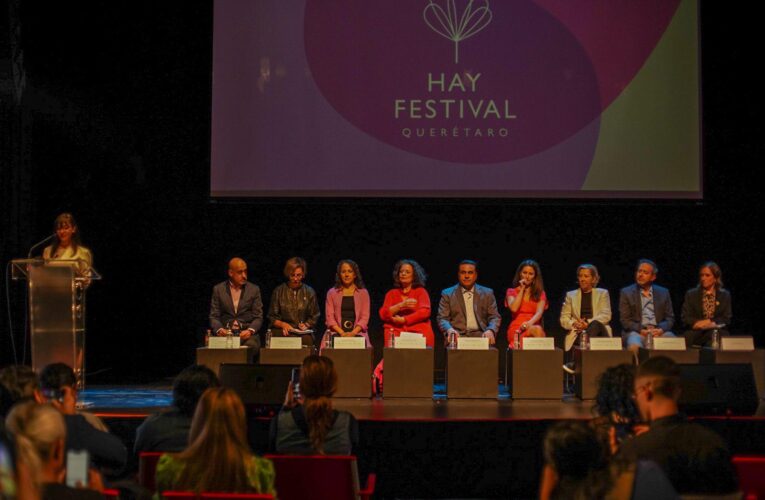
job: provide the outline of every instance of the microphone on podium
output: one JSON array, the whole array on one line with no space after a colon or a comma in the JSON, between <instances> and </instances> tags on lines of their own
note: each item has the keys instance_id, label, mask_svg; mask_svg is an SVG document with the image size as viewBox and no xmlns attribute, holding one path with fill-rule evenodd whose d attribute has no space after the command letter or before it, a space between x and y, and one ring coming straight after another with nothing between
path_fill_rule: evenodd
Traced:
<instances>
[{"instance_id":1,"label":"microphone on podium","mask_svg":"<svg viewBox=\"0 0 765 500\"><path fill-rule=\"evenodd\" d=\"M38 242L31 247L27 256L27 258L31 258L33 250L40 245L50 240L56 236L56 233L53 233L42 240Z\"/></svg>"}]
</instances>

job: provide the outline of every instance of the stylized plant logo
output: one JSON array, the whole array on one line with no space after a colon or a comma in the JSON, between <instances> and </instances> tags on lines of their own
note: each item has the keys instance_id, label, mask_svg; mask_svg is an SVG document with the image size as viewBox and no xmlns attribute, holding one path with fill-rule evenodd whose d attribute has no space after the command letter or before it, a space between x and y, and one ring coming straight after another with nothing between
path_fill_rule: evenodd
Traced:
<instances>
[{"instance_id":1,"label":"stylized plant logo","mask_svg":"<svg viewBox=\"0 0 765 500\"><path fill-rule=\"evenodd\" d=\"M459 62L459 43L483 30L491 22L492 14L489 5L488 0L484 0L484 6L473 9L474 0L470 0L464 12L459 17L455 0L446 0L446 11L439 5L430 0L423 12L424 21L432 30L445 38L454 42L455 58L455 64Z\"/></svg>"}]
</instances>

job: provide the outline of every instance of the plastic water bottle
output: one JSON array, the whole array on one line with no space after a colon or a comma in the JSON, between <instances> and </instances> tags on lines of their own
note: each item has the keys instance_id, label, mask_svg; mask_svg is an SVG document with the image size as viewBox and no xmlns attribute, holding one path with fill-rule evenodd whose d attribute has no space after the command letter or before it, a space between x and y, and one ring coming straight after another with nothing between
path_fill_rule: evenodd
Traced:
<instances>
[{"instance_id":1,"label":"plastic water bottle","mask_svg":"<svg viewBox=\"0 0 765 500\"><path fill-rule=\"evenodd\" d=\"M388 332L389 334L386 347L391 348L395 347L395 336L394 334L395 332L393 328L389 328Z\"/></svg>"},{"instance_id":2,"label":"plastic water bottle","mask_svg":"<svg viewBox=\"0 0 765 500\"><path fill-rule=\"evenodd\" d=\"M325 342L323 348L327 349L333 347L333 336L330 334L328 334L325 339Z\"/></svg>"},{"instance_id":3,"label":"plastic water bottle","mask_svg":"<svg viewBox=\"0 0 765 500\"><path fill-rule=\"evenodd\" d=\"M716 327L712 333L711 347L713 350L717 350L720 348L720 344L719 331Z\"/></svg>"},{"instance_id":4,"label":"plastic water bottle","mask_svg":"<svg viewBox=\"0 0 765 500\"><path fill-rule=\"evenodd\" d=\"M271 329L267 329L265 336L265 346L266 348L270 348L271 340L272 332L271 334Z\"/></svg>"},{"instance_id":5,"label":"plastic water bottle","mask_svg":"<svg viewBox=\"0 0 765 500\"><path fill-rule=\"evenodd\" d=\"M212 334L211 328L206 330L205 339L205 346L208 346L209 344L209 340Z\"/></svg>"},{"instance_id":6,"label":"plastic water bottle","mask_svg":"<svg viewBox=\"0 0 765 500\"><path fill-rule=\"evenodd\" d=\"M234 347L233 344L233 334L231 329L230 328L226 330L226 348L231 349Z\"/></svg>"},{"instance_id":7,"label":"plastic water bottle","mask_svg":"<svg viewBox=\"0 0 765 500\"><path fill-rule=\"evenodd\" d=\"M586 330L582 330L581 335L580 346L582 350L588 350L590 349L590 345L589 336Z\"/></svg>"},{"instance_id":8,"label":"plastic water bottle","mask_svg":"<svg viewBox=\"0 0 765 500\"><path fill-rule=\"evenodd\" d=\"M645 347L649 350L653 350L654 348L654 341L653 334L654 333L650 332L646 335Z\"/></svg>"},{"instance_id":9,"label":"plastic water bottle","mask_svg":"<svg viewBox=\"0 0 765 500\"><path fill-rule=\"evenodd\" d=\"M515 331L514 337L513 348L516 349L520 350L521 348L521 330L519 329Z\"/></svg>"},{"instance_id":10,"label":"plastic water bottle","mask_svg":"<svg viewBox=\"0 0 765 500\"><path fill-rule=\"evenodd\" d=\"M453 331L449 333L449 342L447 348L450 349L455 349L457 348L457 344L456 335Z\"/></svg>"}]
</instances>

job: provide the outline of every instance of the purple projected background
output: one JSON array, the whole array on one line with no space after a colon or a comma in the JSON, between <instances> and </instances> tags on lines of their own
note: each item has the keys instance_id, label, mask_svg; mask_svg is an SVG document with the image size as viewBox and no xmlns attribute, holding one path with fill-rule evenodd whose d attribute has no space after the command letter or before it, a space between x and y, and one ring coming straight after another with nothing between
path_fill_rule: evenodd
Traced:
<instances>
[{"instance_id":1,"label":"purple projected background","mask_svg":"<svg viewBox=\"0 0 765 500\"><path fill-rule=\"evenodd\" d=\"M351 0L216 0L214 18L213 96L211 191L214 196L479 196L626 196L699 197L701 189L698 128L697 7L694 1L658 0L635 2L543 0L388 0L374 3ZM650 131L658 126L675 139L652 142Z\"/></svg>"}]
</instances>

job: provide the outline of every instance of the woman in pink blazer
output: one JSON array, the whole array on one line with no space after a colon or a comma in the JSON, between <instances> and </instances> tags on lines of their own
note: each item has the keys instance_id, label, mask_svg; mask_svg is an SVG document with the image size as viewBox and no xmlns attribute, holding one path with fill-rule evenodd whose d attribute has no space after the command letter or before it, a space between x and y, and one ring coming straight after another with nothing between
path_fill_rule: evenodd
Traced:
<instances>
[{"instance_id":1,"label":"woman in pink blazer","mask_svg":"<svg viewBox=\"0 0 765 500\"><path fill-rule=\"evenodd\" d=\"M350 259L345 259L338 262L335 286L329 289L326 296L325 313L327 330L322 345L326 345L326 340L333 336L351 337L356 336L364 337L367 348L372 346L368 336L368 324L370 316L370 299L369 294L365 287L358 265Z\"/></svg>"}]
</instances>

